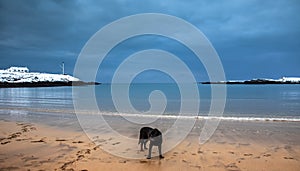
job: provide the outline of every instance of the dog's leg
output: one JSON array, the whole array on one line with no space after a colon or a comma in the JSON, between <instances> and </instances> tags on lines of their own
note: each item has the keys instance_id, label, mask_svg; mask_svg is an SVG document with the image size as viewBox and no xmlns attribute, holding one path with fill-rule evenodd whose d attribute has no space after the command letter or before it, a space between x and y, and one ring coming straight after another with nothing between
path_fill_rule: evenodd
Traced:
<instances>
[{"instance_id":1,"label":"dog's leg","mask_svg":"<svg viewBox=\"0 0 300 171\"><path fill-rule=\"evenodd\" d=\"M141 145L141 151L143 151L143 147L146 151L148 148L146 146L146 145L148 141L148 139L142 139L141 142L142 142Z\"/></svg>"},{"instance_id":2,"label":"dog's leg","mask_svg":"<svg viewBox=\"0 0 300 171\"><path fill-rule=\"evenodd\" d=\"M159 158L161 159L165 158L162 156L161 148L161 145L162 144L158 145L159 154Z\"/></svg>"},{"instance_id":3,"label":"dog's leg","mask_svg":"<svg viewBox=\"0 0 300 171\"><path fill-rule=\"evenodd\" d=\"M144 143L144 149L148 149L146 146L146 145L148 141L149 140L145 140Z\"/></svg>"},{"instance_id":4,"label":"dog's leg","mask_svg":"<svg viewBox=\"0 0 300 171\"><path fill-rule=\"evenodd\" d=\"M147 159L151 159L151 154L153 145L150 141L149 148L149 152L147 158Z\"/></svg>"},{"instance_id":5,"label":"dog's leg","mask_svg":"<svg viewBox=\"0 0 300 171\"><path fill-rule=\"evenodd\" d=\"M140 146L142 152L143 150L143 146L145 142L144 143L144 139L141 139L141 141Z\"/></svg>"}]
</instances>

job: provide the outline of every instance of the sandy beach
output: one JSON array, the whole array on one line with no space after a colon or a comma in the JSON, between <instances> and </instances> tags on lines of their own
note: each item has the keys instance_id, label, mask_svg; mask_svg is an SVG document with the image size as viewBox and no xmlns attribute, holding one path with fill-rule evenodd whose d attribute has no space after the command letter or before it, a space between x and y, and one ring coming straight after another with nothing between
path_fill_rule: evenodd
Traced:
<instances>
[{"instance_id":1,"label":"sandy beach","mask_svg":"<svg viewBox=\"0 0 300 171\"><path fill-rule=\"evenodd\" d=\"M0 123L0 170L225 170L229 171L248 170L270 170L274 171L287 170L300 170L300 139L297 135L300 127L298 123L252 122L229 122L221 123L219 127L213 136L209 141L202 145L198 143L198 137L196 127L185 140L174 149L164 154L165 158L160 160L157 156L149 160L145 159L136 160L132 159L127 159L111 155L101 149L101 145L96 145L87 137L83 131L75 131L68 129L61 129L57 127L35 123L18 122L1 120ZM111 144L116 147L123 142L116 143L113 137L107 137L103 139L103 143ZM129 152L135 153L139 152L137 144L136 149L128 149Z\"/></svg>"}]
</instances>

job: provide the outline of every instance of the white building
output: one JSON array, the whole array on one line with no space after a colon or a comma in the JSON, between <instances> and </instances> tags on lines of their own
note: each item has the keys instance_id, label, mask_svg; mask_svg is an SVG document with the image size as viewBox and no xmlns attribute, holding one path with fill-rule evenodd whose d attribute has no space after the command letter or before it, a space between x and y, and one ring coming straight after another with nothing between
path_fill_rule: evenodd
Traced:
<instances>
[{"instance_id":1,"label":"white building","mask_svg":"<svg viewBox=\"0 0 300 171\"><path fill-rule=\"evenodd\" d=\"M26 67L9 67L11 68L6 69L6 71L11 72L17 72L28 73L29 71L30 70Z\"/></svg>"}]
</instances>

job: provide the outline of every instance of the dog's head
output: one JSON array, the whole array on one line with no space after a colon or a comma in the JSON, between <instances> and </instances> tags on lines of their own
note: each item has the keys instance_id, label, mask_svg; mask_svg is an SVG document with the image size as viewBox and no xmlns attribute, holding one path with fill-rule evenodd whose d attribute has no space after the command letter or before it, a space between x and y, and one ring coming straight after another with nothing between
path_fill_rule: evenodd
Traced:
<instances>
[{"instance_id":1,"label":"dog's head","mask_svg":"<svg viewBox=\"0 0 300 171\"><path fill-rule=\"evenodd\" d=\"M162 136L161 132L157 129L156 128L152 130L149 134L150 141L156 141L161 140Z\"/></svg>"}]
</instances>

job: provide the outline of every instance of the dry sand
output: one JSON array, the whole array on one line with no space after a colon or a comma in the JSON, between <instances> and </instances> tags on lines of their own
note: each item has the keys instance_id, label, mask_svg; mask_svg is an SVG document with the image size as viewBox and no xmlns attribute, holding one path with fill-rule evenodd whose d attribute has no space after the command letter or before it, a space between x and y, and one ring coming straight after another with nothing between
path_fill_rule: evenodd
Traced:
<instances>
[{"instance_id":1,"label":"dry sand","mask_svg":"<svg viewBox=\"0 0 300 171\"><path fill-rule=\"evenodd\" d=\"M4 121L0 121L0 170L134 170L190 170L225 170L229 171L248 170L264 170L281 171L283 170L296 171L300 170L300 153L299 138L292 135L288 135L282 140L276 136L272 136L275 131L271 131L256 135L252 129L248 134L252 136L244 136L246 128L241 131L235 129L236 125L232 126L231 132L235 132L235 134L229 134L223 129L218 129L214 136L207 143L200 145L198 142L198 135L193 133L183 142L171 151L164 154L165 158L160 161L156 156L150 160L145 159L137 160L120 158L103 151L100 147L91 142L86 135L82 132L73 131L45 125L20 122ZM112 138L102 139L106 143L115 143ZM138 152L138 145L136 149L127 149L133 152ZM281 135L288 134L283 129L277 129L282 131ZM296 128L295 135L298 132ZM237 123L242 125L244 123ZM265 123L258 123L262 125Z\"/></svg>"}]
</instances>

